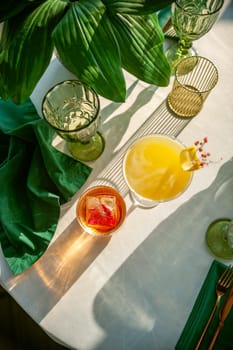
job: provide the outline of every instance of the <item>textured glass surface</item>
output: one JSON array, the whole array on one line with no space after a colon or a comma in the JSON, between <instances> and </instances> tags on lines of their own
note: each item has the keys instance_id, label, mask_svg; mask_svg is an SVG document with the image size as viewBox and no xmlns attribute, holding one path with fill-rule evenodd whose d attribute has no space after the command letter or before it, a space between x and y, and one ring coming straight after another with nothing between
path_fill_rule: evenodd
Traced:
<instances>
[{"instance_id":1,"label":"textured glass surface","mask_svg":"<svg viewBox=\"0 0 233 350\"><path fill-rule=\"evenodd\" d=\"M43 102L43 114L46 120L56 131L61 137L67 141L74 142L78 140L82 142L87 142L89 138L95 134L99 124L99 102L98 95L90 88L78 81L74 80L65 81L53 87L46 95Z\"/></svg>"},{"instance_id":2,"label":"textured glass surface","mask_svg":"<svg viewBox=\"0 0 233 350\"><path fill-rule=\"evenodd\" d=\"M180 39L191 40L196 40L208 32L212 27L218 17L219 11L223 4L223 0L204 1L196 0L176 0L175 3L173 17L173 25L176 32Z\"/></svg>"},{"instance_id":3,"label":"textured glass surface","mask_svg":"<svg viewBox=\"0 0 233 350\"><path fill-rule=\"evenodd\" d=\"M174 69L182 58L193 56L197 54L195 50L192 46L192 42L200 38L208 32L209 32L216 21L224 2L223 0L177 0L173 3L172 10L172 24L176 33L179 38L178 45L174 45L167 51L166 55L172 69Z\"/></svg>"},{"instance_id":4,"label":"textured glass surface","mask_svg":"<svg viewBox=\"0 0 233 350\"><path fill-rule=\"evenodd\" d=\"M100 122L100 105L98 96L93 89L89 88L88 86L77 80L67 80L56 85L49 90L44 98L42 106L42 111L45 119L61 138L67 141L67 145L70 152L75 159L85 161L89 161L97 159L103 151L105 144L104 139L98 131L97 133Z\"/></svg>"}]
</instances>

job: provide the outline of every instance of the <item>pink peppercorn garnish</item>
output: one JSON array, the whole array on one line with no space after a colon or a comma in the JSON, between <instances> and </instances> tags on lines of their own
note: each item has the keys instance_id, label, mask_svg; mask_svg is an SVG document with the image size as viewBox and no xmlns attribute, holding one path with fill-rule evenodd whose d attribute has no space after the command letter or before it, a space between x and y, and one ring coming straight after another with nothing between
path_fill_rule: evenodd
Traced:
<instances>
[{"instance_id":1,"label":"pink peppercorn garnish","mask_svg":"<svg viewBox=\"0 0 233 350\"><path fill-rule=\"evenodd\" d=\"M207 159L210 155L210 153L208 152L203 152L204 150L203 148L206 143L208 142L208 138L206 137L204 137L202 141L196 140L194 143L195 147L196 145L196 150L199 154L200 162L201 167L202 167L209 164L208 160Z\"/></svg>"}]
</instances>

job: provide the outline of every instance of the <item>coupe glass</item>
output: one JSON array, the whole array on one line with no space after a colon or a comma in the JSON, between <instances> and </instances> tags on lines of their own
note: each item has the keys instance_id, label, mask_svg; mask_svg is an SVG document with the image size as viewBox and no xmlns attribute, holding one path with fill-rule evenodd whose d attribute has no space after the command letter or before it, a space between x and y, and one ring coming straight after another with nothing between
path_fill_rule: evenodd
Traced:
<instances>
[{"instance_id":1,"label":"coupe glass","mask_svg":"<svg viewBox=\"0 0 233 350\"><path fill-rule=\"evenodd\" d=\"M187 188L191 182L193 174L193 172L185 169L182 165L181 160L181 154L185 152L186 148L181 142L171 136L159 134L152 134L143 137L135 141L130 147L126 153L123 163L123 172L125 180L130 190L131 196L135 205L145 208L150 208L155 206L162 202L171 200L182 194Z\"/></svg>"},{"instance_id":2,"label":"coupe glass","mask_svg":"<svg viewBox=\"0 0 233 350\"><path fill-rule=\"evenodd\" d=\"M233 258L233 220L228 218L221 218L212 222L209 226L206 232L206 243L211 252L217 257L232 260Z\"/></svg>"},{"instance_id":3,"label":"coupe glass","mask_svg":"<svg viewBox=\"0 0 233 350\"><path fill-rule=\"evenodd\" d=\"M172 21L173 27L176 33L179 38L178 47L175 45L170 48L167 52L167 58L170 64L172 69L174 69L178 62L183 58L196 55L196 51L192 46L192 42L200 38L208 32L212 27L216 21L224 2L224 0L177 0L173 3L172 10Z\"/></svg>"},{"instance_id":4,"label":"coupe glass","mask_svg":"<svg viewBox=\"0 0 233 350\"><path fill-rule=\"evenodd\" d=\"M102 153L105 145L104 138L98 130L100 122L100 105L98 96L95 91L83 83L77 80L66 80L56 85L49 90L45 96L42 105L42 112L45 119L58 135L66 141L68 149L75 159L83 161L91 161L97 159Z\"/></svg>"}]
</instances>

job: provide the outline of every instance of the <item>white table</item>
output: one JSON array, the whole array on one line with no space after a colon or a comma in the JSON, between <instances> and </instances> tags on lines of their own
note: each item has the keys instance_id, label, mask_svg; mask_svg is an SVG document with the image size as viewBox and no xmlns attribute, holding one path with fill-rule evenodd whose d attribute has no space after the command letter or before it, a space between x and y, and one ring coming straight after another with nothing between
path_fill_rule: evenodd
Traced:
<instances>
[{"instance_id":1,"label":"white table","mask_svg":"<svg viewBox=\"0 0 233 350\"><path fill-rule=\"evenodd\" d=\"M178 138L185 143L190 144L208 135L209 140L207 147L211 154L212 163L204 169L196 172L192 184L181 197L148 210L131 208L130 200L126 191L124 194L129 212L124 224L118 232L109 239L96 238L83 233L75 219L75 207L81 191L101 177L111 160L119 155L126 143L152 113L168 118L165 99L172 86L173 78L167 88L157 88L136 80L127 73L128 98L124 104L116 104L101 98L102 129L107 142L104 153L93 165L94 169L86 184L74 197L72 201L63 206L58 227L51 245L39 261L19 276L12 276L1 251L0 258L0 283L19 304L51 337L71 348L79 350L135 350L148 349L169 350L173 349L183 328L207 272L214 258L208 251L205 245L205 231L210 222L217 217L233 217L233 98L232 93L233 71L232 67L233 57L233 5L231 1L225 1L224 10L221 17L210 32L194 44L200 55L207 57L215 63L219 72L219 82L208 98L201 113L189 122L179 121L177 132L185 126ZM73 77L54 59L32 94L32 100L40 113L41 100L48 88L58 81ZM174 117L169 116L167 129L173 128L169 123Z\"/></svg>"}]
</instances>

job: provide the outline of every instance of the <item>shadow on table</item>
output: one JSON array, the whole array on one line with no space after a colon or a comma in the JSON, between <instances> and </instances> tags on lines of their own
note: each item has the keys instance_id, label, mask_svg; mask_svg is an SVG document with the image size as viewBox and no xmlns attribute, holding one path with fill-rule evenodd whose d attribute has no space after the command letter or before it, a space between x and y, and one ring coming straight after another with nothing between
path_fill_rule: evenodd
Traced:
<instances>
[{"instance_id":1,"label":"shadow on table","mask_svg":"<svg viewBox=\"0 0 233 350\"><path fill-rule=\"evenodd\" d=\"M154 85L150 85L144 88L138 93L136 98L132 104L124 111L114 116L112 119L108 120L113 113L115 108L116 103L111 103L101 111L102 121L103 126L102 127L107 140L110 139L112 144L113 139L113 150L118 145L125 133L128 128L131 119L137 111L141 109L143 106L147 105L154 96L156 91L158 87ZM130 86L127 91L128 98L131 93L136 87L139 81L135 81Z\"/></svg>"},{"instance_id":2,"label":"shadow on table","mask_svg":"<svg viewBox=\"0 0 233 350\"><path fill-rule=\"evenodd\" d=\"M111 237L102 237L92 236L83 231L75 219L47 250L41 258L31 267L19 275L12 278L7 284L7 289L9 289L11 294L21 306L28 314L32 314L32 309L35 321L40 322L55 305L73 284L91 264L107 245Z\"/></svg>"},{"instance_id":3,"label":"shadow on table","mask_svg":"<svg viewBox=\"0 0 233 350\"><path fill-rule=\"evenodd\" d=\"M229 21L233 21L233 2L231 1L229 1L229 2L225 8L225 9L221 14L219 20L220 21L224 21L222 20Z\"/></svg>"},{"instance_id":4,"label":"shadow on table","mask_svg":"<svg viewBox=\"0 0 233 350\"><path fill-rule=\"evenodd\" d=\"M205 230L211 221L217 217L226 216L233 217L232 205L233 201L233 160L224 164L219 171L217 176L209 188L195 195L191 199L181 206L152 232L117 271L97 295L93 307L93 311L98 327L102 328L105 339L91 350L124 350L128 349L139 350L173 350L184 326L203 281L213 259L207 252L204 241Z\"/></svg>"},{"instance_id":5,"label":"shadow on table","mask_svg":"<svg viewBox=\"0 0 233 350\"><path fill-rule=\"evenodd\" d=\"M39 260L30 268L18 276L12 278L6 283L6 287L10 290L11 294L22 307L30 314L32 309L34 318L38 323L48 313L66 292L103 250L109 242L110 238L93 237L83 232L75 219L47 250ZM123 137L129 123L130 119L138 109L147 104L152 98L157 88L156 86L150 86L142 89L139 93L134 90L139 81L134 81L128 89L127 94L135 93L135 101L122 113L114 117L114 122L108 119L111 113L118 108L118 104L112 103L102 111L104 118L105 131L109 133L108 138L112 141L111 150L113 150ZM174 125L170 122L171 115L167 111L166 104L165 102L155 109L161 111L158 117L153 119L153 124L164 125L164 121L169 117L168 126ZM63 208L61 215L64 215L70 207L72 201ZM105 166L101 160L101 169ZM109 159L114 155L110 152ZM78 200L75 195L73 200ZM27 300L24 298L27 294ZM157 119L156 124L154 119Z\"/></svg>"},{"instance_id":6,"label":"shadow on table","mask_svg":"<svg viewBox=\"0 0 233 350\"><path fill-rule=\"evenodd\" d=\"M130 124L135 115L139 110L144 108L155 97L155 105L154 109L158 108L158 102L160 102L160 98L157 96L155 96L156 91L158 88L157 86L151 85L147 87L141 87L139 81L135 79L127 89L127 99L126 103L118 103L112 102L102 109L101 110L101 131L105 139L105 149L103 155L93 163L93 169L94 171L92 177L94 178L98 172L104 168L120 151L118 146L122 141L126 134ZM123 106L124 110L118 113L117 109ZM131 94L134 94L134 98L132 98L132 103L129 103ZM145 118L150 116L145 114ZM140 87L139 89L138 84Z\"/></svg>"},{"instance_id":7,"label":"shadow on table","mask_svg":"<svg viewBox=\"0 0 233 350\"><path fill-rule=\"evenodd\" d=\"M30 268L18 276L14 277L8 281L7 286L10 290L12 296L15 296L17 302L30 314L32 309L36 321L39 322L54 306L66 292L103 250L106 246L111 238L90 236L81 229L76 220L74 220L47 250L39 260ZM122 133L118 130L117 137L121 138L129 120L136 110L151 99L157 87L143 89L137 96L136 100L120 117L124 119ZM111 113L117 108L117 104L111 103L103 113L106 121ZM137 81L129 87L127 94L130 95L137 84ZM67 203L62 210L61 215L64 215L70 207L70 203ZM106 127L111 129L107 122ZM115 143L120 142L119 138ZM73 200L78 200L75 196ZM111 134L114 131L110 130Z\"/></svg>"},{"instance_id":8,"label":"shadow on table","mask_svg":"<svg viewBox=\"0 0 233 350\"><path fill-rule=\"evenodd\" d=\"M164 134L177 137L192 119L190 118L183 118L179 117L169 110L167 103L167 99L165 99L154 110L128 140L118 151L117 154L112 153L110 149L115 149L113 145L117 138L113 136L108 138L111 140L112 144L107 147L110 151L100 163L96 162L93 171L88 180L91 186L98 185L110 185L116 188L124 198L128 194L129 190L124 178L123 171L123 162L124 156L132 142L141 136L156 133ZM128 213L134 211L135 205L129 209ZM116 134L118 129L114 129ZM118 142L120 142L120 138Z\"/></svg>"}]
</instances>

